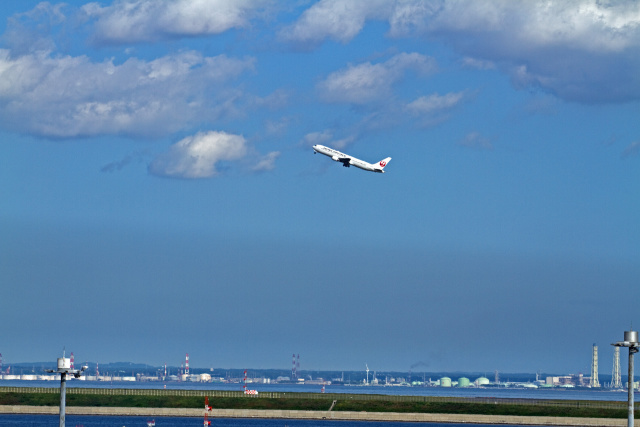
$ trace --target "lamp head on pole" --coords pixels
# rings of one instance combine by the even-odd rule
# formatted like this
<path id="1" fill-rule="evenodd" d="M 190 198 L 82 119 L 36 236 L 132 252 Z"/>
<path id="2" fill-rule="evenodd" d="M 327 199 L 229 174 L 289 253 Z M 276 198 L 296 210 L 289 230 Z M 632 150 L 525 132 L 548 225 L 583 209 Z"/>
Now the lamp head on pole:
<path id="1" fill-rule="evenodd" d="M 79 370 L 75 369 L 71 369 L 71 362 L 70 358 L 65 358 L 63 352 L 63 357 L 57 359 L 57 370 L 47 370 L 44 372 L 53 373 L 64 374 L 68 374 L 72 375 L 76 378 L 79 378 L 81 375 L 81 373 L 88 369 L 88 366 L 84 366 Z"/>
<path id="2" fill-rule="evenodd" d="M 638 342 L 638 332 L 633 330 L 629 331 L 624 331 L 624 341 L 619 341 L 611 345 L 619 347 L 629 347 L 630 352 L 634 353 L 638 352 L 640 346 L 640 342 Z"/>

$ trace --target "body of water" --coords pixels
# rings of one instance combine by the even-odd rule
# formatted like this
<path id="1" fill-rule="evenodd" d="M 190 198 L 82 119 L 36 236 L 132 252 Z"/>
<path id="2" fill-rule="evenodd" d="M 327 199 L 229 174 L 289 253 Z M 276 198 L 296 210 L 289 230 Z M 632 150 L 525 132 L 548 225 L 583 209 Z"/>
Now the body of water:
<path id="1" fill-rule="evenodd" d="M 406 427 L 417 423 L 383 422 L 345 421 L 321 420 L 244 419 L 212 418 L 211 427 L 218 427 Z M 123 416 L 67 416 L 65 421 L 67 427 L 146 427 L 150 418 Z M 59 425 L 59 417 L 50 415 L 0 415 L 0 427 L 51 427 Z M 203 420 L 199 418 L 173 417 L 159 417 L 154 419 L 156 427 L 180 427 L 203 426 Z M 434 427 L 468 427 L 469 424 L 419 423 Z M 474 424 L 475 427 L 490 427 L 490 425 Z M 522 427 L 518 426 L 501 425 L 503 427 Z"/>
<path id="2" fill-rule="evenodd" d="M 519 388 L 456 388 L 422 387 L 376 386 L 355 386 L 329 385 L 325 387 L 325 393 L 379 394 L 392 395 L 438 396 L 473 397 L 484 397 L 530 399 L 596 400 L 609 401 L 627 401 L 627 391 L 612 391 L 605 389 L 541 388 L 537 389 Z M 208 383 L 186 382 L 114 382 L 76 381 L 72 380 L 67 382 L 67 388 L 77 388 L 158 389 L 220 390 L 233 390 L 242 391 L 242 384 Z M 297 392 L 320 393 L 322 386 L 318 385 L 284 384 L 260 384 L 252 383 L 247 386 L 261 392 Z M 59 388 L 59 381 L 33 381 L 1 380 L 0 386 L 13 387 L 42 387 Z"/>

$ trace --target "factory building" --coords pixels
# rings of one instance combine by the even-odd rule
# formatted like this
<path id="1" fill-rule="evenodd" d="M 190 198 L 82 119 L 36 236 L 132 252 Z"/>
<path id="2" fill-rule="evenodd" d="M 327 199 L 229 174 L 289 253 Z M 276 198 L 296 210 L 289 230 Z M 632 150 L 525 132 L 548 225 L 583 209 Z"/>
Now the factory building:
<path id="1" fill-rule="evenodd" d="M 583 374 L 574 374 L 576 375 L 558 376 L 550 376 L 546 377 L 545 385 L 549 386 L 570 387 L 588 387 L 591 382 L 591 377 L 584 377 Z"/>

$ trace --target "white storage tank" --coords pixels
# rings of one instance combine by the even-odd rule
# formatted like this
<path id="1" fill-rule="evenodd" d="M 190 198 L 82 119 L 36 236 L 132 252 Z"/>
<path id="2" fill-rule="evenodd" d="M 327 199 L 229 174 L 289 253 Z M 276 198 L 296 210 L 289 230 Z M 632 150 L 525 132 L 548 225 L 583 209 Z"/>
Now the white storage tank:
<path id="1" fill-rule="evenodd" d="M 490 380 L 488 378 L 484 377 L 480 377 L 475 380 L 475 384 L 478 386 L 483 386 L 488 385 L 490 384 Z"/>

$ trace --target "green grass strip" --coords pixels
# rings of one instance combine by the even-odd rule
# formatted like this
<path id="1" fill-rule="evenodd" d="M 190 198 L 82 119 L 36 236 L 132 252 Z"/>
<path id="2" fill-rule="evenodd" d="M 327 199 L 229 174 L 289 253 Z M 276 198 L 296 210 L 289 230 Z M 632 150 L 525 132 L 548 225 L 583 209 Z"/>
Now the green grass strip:
<path id="1" fill-rule="evenodd" d="M 338 399 L 333 411 L 421 413 L 503 415 L 560 417 L 599 418 L 627 418 L 626 409 L 617 409 L 589 407 L 589 401 L 581 402 L 580 407 L 563 407 L 531 404 L 525 405 L 454 402 L 411 402 L 376 400 L 360 400 L 352 397 L 345 400 Z M 128 395 L 67 394 L 67 406 L 106 407 L 190 408 L 204 408 L 204 399 L 200 396 L 175 396 L 171 395 L 159 396 Z M 239 409 L 327 411 L 331 404 L 331 400 L 321 399 L 289 398 L 209 397 L 209 405 L 215 409 Z M 6 392 L 0 394 L 0 405 L 49 406 L 58 406 L 60 397 L 58 393 Z"/>

